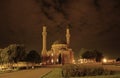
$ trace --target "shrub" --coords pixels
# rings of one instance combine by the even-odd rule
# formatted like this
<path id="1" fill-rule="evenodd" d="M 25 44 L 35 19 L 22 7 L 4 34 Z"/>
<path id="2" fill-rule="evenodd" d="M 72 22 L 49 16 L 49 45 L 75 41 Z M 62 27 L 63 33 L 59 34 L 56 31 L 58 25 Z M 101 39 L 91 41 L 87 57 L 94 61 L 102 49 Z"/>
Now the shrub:
<path id="1" fill-rule="evenodd" d="M 64 65 L 62 69 L 62 76 L 66 78 L 72 77 L 76 77 L 87 76 L 91 76 L 104 75 L 110 75 L 114 74 L 114 72 L 110 70 L 107 70 L 102 67 L 87 67 L 89 66 L 85 67 L 87 66 L 73 65 Z"/>

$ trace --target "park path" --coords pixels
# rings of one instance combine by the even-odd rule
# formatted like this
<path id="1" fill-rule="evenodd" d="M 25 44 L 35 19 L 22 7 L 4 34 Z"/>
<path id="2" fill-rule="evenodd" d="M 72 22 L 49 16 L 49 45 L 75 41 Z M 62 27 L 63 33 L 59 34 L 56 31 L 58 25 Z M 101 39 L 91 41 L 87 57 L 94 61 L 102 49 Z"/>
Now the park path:
<path id="1" fill-rule="evenodd" d="M 0 78 L 42 78 L 40 77 L 47 73 L 51 71 L 53 68 L 40 68 L 38 69 L 24 70 L 19 71 L 15 72 L 7 73 L 0 74 Z"/>

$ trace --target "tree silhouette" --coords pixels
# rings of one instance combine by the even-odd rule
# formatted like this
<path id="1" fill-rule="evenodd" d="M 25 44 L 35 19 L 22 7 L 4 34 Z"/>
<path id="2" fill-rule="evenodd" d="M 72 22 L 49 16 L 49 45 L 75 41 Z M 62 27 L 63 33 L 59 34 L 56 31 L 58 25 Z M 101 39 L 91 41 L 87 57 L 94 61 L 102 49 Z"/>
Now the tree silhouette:
<path id="1" fill-rule="evenodd" d="M 39 63 L 41 61 L 39 53 L 38 54 L 35 50 L 32 50 L 27 54 L 26 59 L 27 62 L 35 63 Z"/>
<path id="2" fill-rule="evenodd" d="M 82 58 L 91 59 L 95 59 L 97 61 L 95 62 L 100 62 L 102 60 L 103 56 L 103 54 L 97 50 L 88 50 L 82 53 Z"/>
<path id="3" fill-rule="evenodd" d="M 7 47 L 8 48 L 8 52 L 7 50 L 9 56 L 8 59 L 9 57 L 9 62 L 13 62 L 24 61 L 26 54 L 24 45 L 17 44 L 13 44 Z"/>

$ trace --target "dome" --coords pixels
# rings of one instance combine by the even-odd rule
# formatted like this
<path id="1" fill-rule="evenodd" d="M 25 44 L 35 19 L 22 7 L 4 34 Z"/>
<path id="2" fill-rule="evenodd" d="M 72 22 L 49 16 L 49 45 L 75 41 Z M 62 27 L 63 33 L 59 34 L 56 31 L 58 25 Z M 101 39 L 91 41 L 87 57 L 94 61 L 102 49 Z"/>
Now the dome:
<path id="1" fill-rule="evenodd" d="M 61 40 L 57 40 L 52 44 L 66 44 L 66 42 Z"/>

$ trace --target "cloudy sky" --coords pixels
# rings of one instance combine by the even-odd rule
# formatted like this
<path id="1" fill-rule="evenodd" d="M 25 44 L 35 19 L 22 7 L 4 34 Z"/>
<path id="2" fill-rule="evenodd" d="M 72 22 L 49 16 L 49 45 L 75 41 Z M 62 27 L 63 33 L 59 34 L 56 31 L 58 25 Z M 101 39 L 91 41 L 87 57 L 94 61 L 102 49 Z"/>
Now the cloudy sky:
<path id="1" fill-rule="evenodd" d="M 0 0 L 0 48 L 2 48 L 6 47 L 11 44 L 16 43 L 25 44 L 27 50 L 31 50 L 33 49 L 39 51 L 37 52 L 41 52 L 42 44 L 42 35 L 41 37 L 42 30 L 42 26 L 45 25 L 47 26 L 47 30 L 48 34 L 47 39 L 47 49 L 50 49 L 50 45 L 56 40 L 61 39 L 65 40 L 65 30 L 67 26 L 69 26 L 71 34 L 71 46 L 76 55 L 80 50 L 82 48 L 86 48 L 91 49 L 96 48 L 102 51 L 107 55 L 115 57 L 120 57 L 120 6 L 120 0 Z"/>

